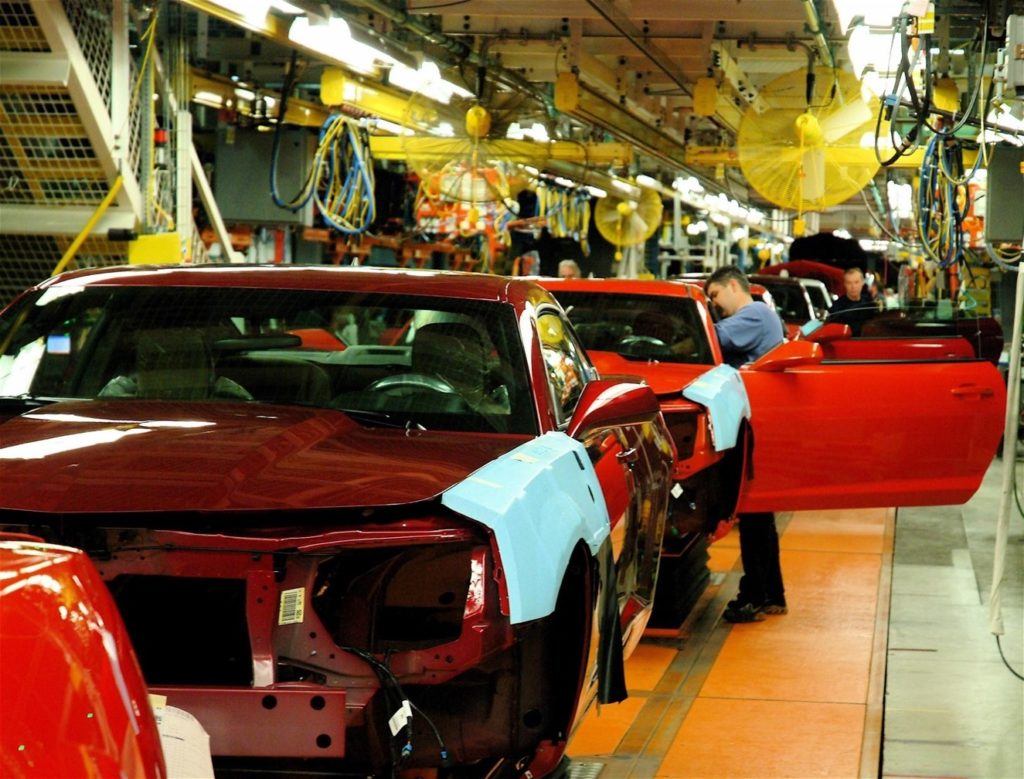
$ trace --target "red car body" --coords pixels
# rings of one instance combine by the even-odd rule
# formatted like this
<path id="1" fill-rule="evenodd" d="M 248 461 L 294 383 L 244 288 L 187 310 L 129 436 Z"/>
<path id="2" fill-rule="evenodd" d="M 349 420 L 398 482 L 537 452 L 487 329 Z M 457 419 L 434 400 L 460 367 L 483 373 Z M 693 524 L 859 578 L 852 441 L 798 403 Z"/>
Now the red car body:
<path id="1" fill-rule="evenodd" d="M 88 776 L 157 779 L 167 776 L 160 740 L 142 676 L 118 611 L 89 558 L 80 550 L 41 543 L 0 539 L 0 774 L 8 778 Z"/>
<path id="2" fill-rule="evenodd" d="M 37 341 L 46 355 L 34 381 L 68 382 L 70 373 L 93 370 L 105 345 L 105 317 L 137 308 L 137 322 L 150 322 L 152 301 L 175 295 L 157 329 L 123 334 L 136 349 L 138 379 L 121 376 L 83 397 L 37 398 L 29 393 L 0 402 L 0 524 L 69 542 L 90 551 L 119 604 L 151 688 L 196 717 L 210 734 L 216 765 L 239 770 L 274 767 L 387 772 L 392 767 L 477 766 L 481 772 L 528 770 L 541 777 L 558 764 L 570 731 L 594 698 L 623 696 L 622 659 L 638 641 L 651 610 L 674 452 L 653 393 L 642 385 L 597 380 L 554 298 L 534 284 L 488 276 L 321 268 L 188 268 L 69 273 L 30 292 L 0 317 L 0 351 L 31 350 L 35 331 L 19 340 L 18 329 L 37 310 L 62 303 L 84 311 L 92 328 L 82 335 L 59 310 Z M 292 310 L 308 296 L 355 308 L 362 299 L 414 301 L 423 311 L 488 309 L 512 336 L 515 359 L 488 372 L 486 380 L 526 389 L 530 433 L 437 429 L 414 422 L 372 424 L 376 411 L 343 413 L 333 401 L 297 405 L 280 399 L 280 384 L 294 373 L 348 382 L 350 360 L 362 353 L 367 371 L 382 371 L 397 399 L 411 398 L 434 379 L 379 360 L 416 360 L 417 341 L 431 323 L 406 329 L 412 346 L 395 345 L 396 318 L 379 322 L 375 342 L 318 352 L 311 324 Z M 174 330 L 175 341 L 213 337 L 219 351 L 204 385 L 251 388 L 250 400 L 175 397 L 166 393 L 167 361 L 144 377 L 156 390 L 144 390 L 143 356 L 175 316 L 190 316 L 180 301 L 213 306 L 225 317 Z M 509 496 L 509 521 L 460 508 L 501 489 L 522 470 L 526 492 Z M 561 549 L 554 524 L 532 526 L 529 512 L 512 513 L 532 493 L 536 506 L 578 517 Z M 545 457 L 558 450 L 571 453 L 551 462 L 571 469 L 560 483 L 545 483 Z M 580 384 L 572 416 L 564 409 L 567 375 Z M 414 732 L 404 727 L 401 698 L 410 699 Z M 107 390 L 134 386 L 127 397 L 107 397 Z M 73 367 L 75 349 L 94 356 Z M 198 373 L 175 356 L 180 375 Z M 550 609 L 525 610 L 547 597 Z M 89 295 L 110 305 L 76 303 Z M 257 375 L 272 367 L 281 382 Z"/>
<path id="3" fill-rule="evenodd" d="M 709 533 L 738 511 L 777 511 L 889 506 L 958 504 L 966 501 L 977 489 L 999 441 L 1005 396 L 998 372 L 989 363 L 975 359 L 962 339 L 887 339 L 846 341 L 847 330 L 828 325 L 820 334 L 823 344 L 800 340 L 786 343 L 738 371 L 749 400 L 750 415 L 742 421 L 735 445 L 725 451 L 712 447 L 709 409 L 682 396 L 693 380 L 720 367 L 721 353 L 701 289 L 680 282 L 621 280 L 548 280 L 540 282 L 565 304 L 579 330 L 579 317 L 570 303 L 588 297 L 593 311 L 612 310 L 616 295 L 694 301 L 715 364 L 671 365 L 656 359 L 625 359 L 612 351 L 589 351 L 599 371 L 640 375 L 658 394 L 671 431 L 673 411 L 695 415 L 697 431 L 692 449 L 676 440 L 679 457 L 674 472 L 690 502 L 674 502 L 673 519 L 682 528 L 693 527 L 687 520 L 696 513 Z M 704 506 L 690 496 L 703 496 L 708 500 Z"/>

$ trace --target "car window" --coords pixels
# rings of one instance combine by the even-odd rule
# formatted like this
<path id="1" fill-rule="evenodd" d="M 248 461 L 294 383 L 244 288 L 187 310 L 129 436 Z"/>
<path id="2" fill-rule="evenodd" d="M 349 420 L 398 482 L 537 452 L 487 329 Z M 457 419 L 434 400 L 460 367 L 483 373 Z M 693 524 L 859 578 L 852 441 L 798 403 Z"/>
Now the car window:
<path id="1" fill-rule="evenodd" d="M 568 422 L 571 417 L 588 378 L 589 367 L 571 336 L 570 326 L 558 311 L 549 310 L 540 312 L 536 319 L 537 330 L 557 422 L 560 426 Z"/>
<path id="2" fill-rule="evenodd" d="M 588 350 L 613 352 L 627 359 L 676 363 L 713 364 L 713 354 L 696 302 L 689 298 L 646 295 L 606 294 L 586 292 L 559 292 L 555 295 L 565 310 L 583 346 Z"/>
<path id="3" fill-rule="evenodd" d="M 826 295 L 821 287 L 814 285 L 804 287 L 814 306 L 826 311 L 831 307 L 831 301 L 827 299 Z"/>
<path id="4" fill-rule="evenodd" d="M 344 410 L 361 423 L 472 431 L 536 434 L 536 414 L 514 310 L 510 305 L 496 302 L 354 292 L 190 287 L 95 286 L 72 288 L 62 286 L 34 294 L 0 320 L 0 396 L 55 398 L 171 400 L 177 402 L 257 402 L 312 406 Z"/>
<path id="5" fill-rule="evenodd" d="M 802 324 L 814 316 L 809 309 L 807 299 L 804 294 L 803 287 L 798 284 L 774 284 L 770 282 L 760 282 L 769 289 L 776 309 L 784 321 L 790 321 Z"/>

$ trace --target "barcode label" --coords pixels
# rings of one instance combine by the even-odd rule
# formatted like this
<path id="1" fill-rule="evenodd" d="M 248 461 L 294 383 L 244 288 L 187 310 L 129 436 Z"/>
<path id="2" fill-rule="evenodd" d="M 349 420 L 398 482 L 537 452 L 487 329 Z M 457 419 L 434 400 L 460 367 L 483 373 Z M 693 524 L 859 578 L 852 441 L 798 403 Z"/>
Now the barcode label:
<path id="1" fill-rule="evenodd" d="M 281 594 L 279 612 L 279 625 L 296 624 L 303 622 L 304 612 L 305 588 L 294 588 L 296 589 L 283 590 Z"/>

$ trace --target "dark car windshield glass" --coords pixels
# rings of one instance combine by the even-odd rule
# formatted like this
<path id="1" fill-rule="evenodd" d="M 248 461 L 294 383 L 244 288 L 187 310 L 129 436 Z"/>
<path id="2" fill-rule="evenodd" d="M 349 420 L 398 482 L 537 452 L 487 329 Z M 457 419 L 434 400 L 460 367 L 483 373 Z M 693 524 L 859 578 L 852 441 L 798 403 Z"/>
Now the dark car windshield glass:
<path id="1" fill-rule="evenodd" d="M 803 287 L 798 284 L 780 284 L 758 280 L 756 283 L 766 287 L 770 293 L 777 312 L 784 321 L 799 324 L 803 324 L 814 317 L 808 306 Z"/>
<path id="2" fill-rule="evenodd" d="M 211 401 L 303 405 L 344 410 L 364 424 L 470 431 L 536 434 L 535 413 L 513 307 L 495 302 L 344 292 L 236 288 L 109 286 L 61 287 L 37 292 L 0 318 L 0 397 L 167 400 L 177 403 Z"/>
<path id="3" fill-rule="evenodd" d="M 713 364 L 712 352 L 695 302 L 690 298 L 581 292 L 557 292 L 556 297 L 565 310 L 586 350 L 614 352 L 628 359 L 680 363 Z"/>

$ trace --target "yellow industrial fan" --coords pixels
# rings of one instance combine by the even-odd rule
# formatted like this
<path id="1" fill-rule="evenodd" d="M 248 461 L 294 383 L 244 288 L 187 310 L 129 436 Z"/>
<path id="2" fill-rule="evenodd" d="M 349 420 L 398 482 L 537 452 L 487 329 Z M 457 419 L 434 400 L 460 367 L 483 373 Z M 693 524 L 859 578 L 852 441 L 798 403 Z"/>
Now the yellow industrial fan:
<path id="1" fill-rule="evenodd" d="M 610 195 L 599 200 L 594 213 L 594 222 L 601 235 L 610 243 L 616 247 L 615 260 L 622 260 L 622 248 L 644 243 L 654 234 L 661 225 L 663 206 L 661 198 L 655 190 L 642 188 L 640 196 L 638 200 Z"/>
<path id="2" fill-rule="evenodd" d="M 782 207 L 795 210 L 800 215 L 806 211 L 818 211 L 846 201 L 869 183 L 879 169 L 872 142 L 877 103 L 874 99 L 864 100 L 858 80 L 846 72 L 817 68 L 811 93 L 807 94 L 807 69 L 798 70 L 776 78 L 759 91 L 768 108 L 759 114 L 752 105 L 746 111 L 739 127 L 738 152 L 741 169 L 751 186 L 766 199 Z"/>

